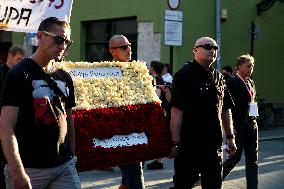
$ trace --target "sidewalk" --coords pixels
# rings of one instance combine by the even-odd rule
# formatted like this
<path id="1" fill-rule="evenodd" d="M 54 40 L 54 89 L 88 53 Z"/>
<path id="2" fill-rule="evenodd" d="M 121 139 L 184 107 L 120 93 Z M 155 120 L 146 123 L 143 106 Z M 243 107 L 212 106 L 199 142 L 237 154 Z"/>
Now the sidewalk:
<path id="1" fill-rule="evenodd" d="M 284 139 L 284 126 L 282 127 L 276 127 L 269 130 L 259 129 L 259 137 L 260 145 L 263 150 L 260 156 L 260 166 L 268 164 L 272 161 L 267 159 L 267 154 L 275 153 L 274 154 L 275 157 L 279 157 L 281 158 L 274 162 L 273 166 L 269 166 L 270 171 L 272 176 L 268 177 L 266 173 L 262 175 L 261 171 L 259 176 L 262 180 L 266 178 L 270 179 L 273 183 L 275 180 L 275 174 L 277 177 L 279 173 L 284 173 L 284 144 L 275 142 L 279 141 L 275 139 Z M 121 176 L 120 169 L 116 166 L 113 171 L 101 171 L 97 170 L 85 172 L 80 172 L 81 184 L 83 189 L 117 189 L 121 181 Z M 144 172 L 145 184 L 147 189 L 167 189 L 171 186 L 173 186 L 172 180 L 173 172 L 173 160 L 166 158 L 163 159 L 164 165 L 164 169 L 161 170 L 151 171 L 144 168 Z M 238 166 L 234 169 L 235 173 L 224 183 L 224 189 L 227 189 L 234 186 L 234 188 L 243 189 L 245 188 L 244 163 L 243 159 Z M 234 179 L 234 174 L 239 173 L 238 179 Z M 276 151 L 272 147 L 278 145 Z M 277 164 L 277 172 L 273 172 L 276 167 Z M 201 187 L 199 186 L 193 189 L 201 189 Z M 152 161 L 148 161 L 144 163 L 147 164 Z M 278 146 L 282 146 L 280 150 Z M 268 188 L 262 187 L 266 189 Z"/>
<path id="2" fill-rule="evenodd" d="M 272 140 L 282 138 L 284 138 L 284 126 L 279 126 L 277 127 L 273 127 L 272 129 L 268 130 L 263 129 L 259 129 L 259 141 Z"/>

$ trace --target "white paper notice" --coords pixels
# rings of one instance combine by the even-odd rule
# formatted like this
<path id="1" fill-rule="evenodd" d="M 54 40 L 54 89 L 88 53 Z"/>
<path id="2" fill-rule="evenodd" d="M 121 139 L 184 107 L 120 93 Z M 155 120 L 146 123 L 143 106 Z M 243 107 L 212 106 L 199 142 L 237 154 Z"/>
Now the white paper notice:
<path id="1" fill-rule="evenodd" d="M 254 116 L 255 117 L 259 116 L 258 111 L 258 107 L 257 102 L 250 102 L 249 105 L 249 116 Z"/>

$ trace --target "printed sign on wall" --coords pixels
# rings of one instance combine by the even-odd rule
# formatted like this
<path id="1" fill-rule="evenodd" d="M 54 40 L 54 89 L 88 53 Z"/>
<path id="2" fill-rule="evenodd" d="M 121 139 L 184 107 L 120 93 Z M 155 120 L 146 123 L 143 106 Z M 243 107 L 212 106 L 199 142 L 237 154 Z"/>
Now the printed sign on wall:
<path id="1" fill-rule="evenodd" d="M 71 14 L 73 0 L 15 0 L 0 0 L 0 30 L 12 31 L 21 32 L 36 32 L 41 21 L 48 17 L 53 16 L 65 21 L 70 22 L 70 18 Z"/>

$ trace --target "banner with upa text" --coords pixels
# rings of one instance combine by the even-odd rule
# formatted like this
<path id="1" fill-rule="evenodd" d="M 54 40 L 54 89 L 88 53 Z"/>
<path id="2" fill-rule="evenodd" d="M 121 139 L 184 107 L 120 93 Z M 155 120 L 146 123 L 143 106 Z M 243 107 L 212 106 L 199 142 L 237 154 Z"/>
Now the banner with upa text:
<path id="1" fill-rule="evenodd" d="M 70 18 L 71 14 L 73 0 L 0 0 L 0 30 L 12 31 L 19 32 L 36 32 L 41 21 L 49 17 L 53 16 L 65 21 L 70 22 Z"/>

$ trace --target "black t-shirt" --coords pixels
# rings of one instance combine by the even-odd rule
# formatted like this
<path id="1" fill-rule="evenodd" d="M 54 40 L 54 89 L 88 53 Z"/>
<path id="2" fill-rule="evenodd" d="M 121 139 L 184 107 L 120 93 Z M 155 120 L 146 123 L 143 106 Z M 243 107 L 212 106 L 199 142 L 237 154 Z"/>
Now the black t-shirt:
<path id="1" fill-rule="evenodd" d="M 53 167 L 61 164 L 67 161 L 73 155 L 67 143 L 67 126 L 65 109 L 74 107 L 75 103 L 74 90 L 71 77 L 65 72 L 60 70 L 53 74 L 52 75 L 61 91 L 66 95 L 66 98 L 59 98 L 49 86 L 45 80 L 46 74 L 40 66 L 32 60 L 27 58 L 17 65 L 8 72 L 2 93 L 2 106 L 12 106 L 19 107 L 17 122 L 14 130 L 18 142 L 20 155 L 25 168 L 38 168 Z"/>
<path id="2" fill-rule="evenodd" d="M 195 61 L 191 62 L 187 63 L 174 75 L 171 97 L 171 105 L 179 108 L 183 110 L 183 121 L 180 134 L 181 142 L 186 145 L 190 146 L 194 149 L 199 150 L 204 150 L 204 146 L 209 147 L 215 147 L 212 149 L 220 149 L 222 141 L 221 120 L 221 112 L 230 108 L 234 104 L 228 94 L 227 89 L 221 73 L 211 67 L 209 72 L 204 69 L 200 64 Z M 203 147 L 199 146 L 203 144 Z"/>
<path id="3" fill-rule="evenodd" d="M 9 68 L 6 64 L 2 64 L 1 66 L 0 64 L 0 92 L 1 90 L 2 89 L 5 78 L 5 75 L 6 77 L 8 70 L 9 72 Z"/>
<path id="4" fill-rule="evenodd" d="M 2 89 L 5 79 L 6 76 L 8 71 L 9 71 L 9 67 L 5 64 L 1 64 L 0 67 L 0 95 L 2 90 Z M 0 145 L 0 167 L 5 165 L 6 162 L 2 148 L 2 145 Z M 2 162 L 1 161 L 3 161 L 3 165 L 2 165 L 1 164 Z M 1 105 L 0 107 L 0 112 L 1 110 Z M 3 170 L 1 169 L 0 169 L 0 171 Z M 1 173 L 0 174 L 1 176 Z"/>

